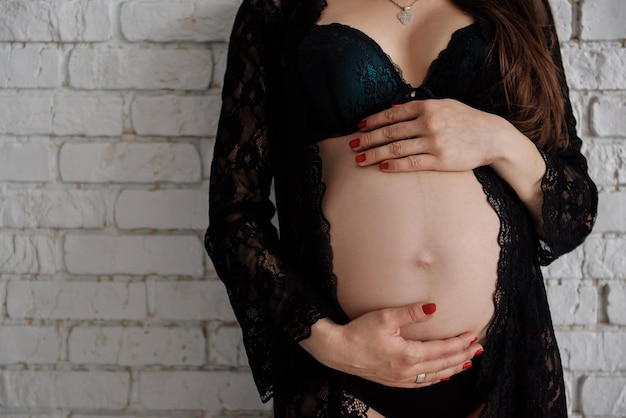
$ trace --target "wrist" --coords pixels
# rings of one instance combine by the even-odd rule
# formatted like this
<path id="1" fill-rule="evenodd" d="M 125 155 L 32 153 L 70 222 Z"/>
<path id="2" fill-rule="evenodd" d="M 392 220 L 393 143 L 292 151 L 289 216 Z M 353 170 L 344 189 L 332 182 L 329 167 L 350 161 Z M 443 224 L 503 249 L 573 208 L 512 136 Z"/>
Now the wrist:
<path id="1" fill-rule="evenodd" d="M 545 163 L 535 144 L 526 136 L 507 120 L 499 117 L 500 122 L 494 130 L 493 151 L 490 166 L 505 180 L 513 180 L 513 183 L 520 179 L 519 175 L 522 175 L 521 180 L 535 190 L 535 184 L 539 184 L 545 171 Z M 510 186 L 516 186 L 510 182 Z"/>
<path id="2" fill-rule="evenodd" d="M 300 346 L 322 364 L 331 367 L 339 362 L 338 358 L 340 353 L 339 344 L 341 337 L 342 327 L 328 318 L 323 318 L 315 322 L 311 327 L 311 333 L 309 337 L 299 342 Z"/>
<path id="3" fill-rule="evenodd" d="M 520 132 L 514 125 L 507 120 L 497 115 L 492 115 L 495 119 L 492 124 L 492 130 L 493 134 L 490 160 L 489 164 L 497 173 L 504 166 L 509 165 L 513 162 L 520 146 L 527 145 L 530 141 L 527 137 Z"/>

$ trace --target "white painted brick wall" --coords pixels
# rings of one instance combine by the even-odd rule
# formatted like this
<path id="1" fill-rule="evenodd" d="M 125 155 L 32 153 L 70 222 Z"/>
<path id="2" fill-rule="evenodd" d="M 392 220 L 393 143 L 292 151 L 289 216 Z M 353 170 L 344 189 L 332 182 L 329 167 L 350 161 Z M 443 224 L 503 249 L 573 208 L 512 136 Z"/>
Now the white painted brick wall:
<path id="1" fill-rule="evenodd" d="M 1 0 L 0 5 L 0 339 L 0 416 L 19 418 L 132 418 L 150 416 L 165 418 L 209 418 L 269 416 L 269 405 L 261 405 L 251 378 L 239 330 L 224 288 L 204 252 L 202 238 L 206 224 L 208 178 L 230 27 L 240 0 Z M 545 269 L 548 292 L 566 371 L 569 406 L 574 418 L 626 417 L 626 96 L 626 2 L 622 0 L 552 0 L 574 105 L 593 177 L 601 188 L 600 214 L 593 236 L 581 247 Z"/>
<path id="2" fill-rule="evenodd" d="M 4 387 L 0 397 L 0 405 L 10 408 L 53 408 L 100 409 L 121 410 L 127 405 L 130 380 L 129 372 L 95 371 L 2 371 L 0 375 Z"/>
<path id="3" fill-rule="evenodd" d="M 61 179 L 66 182 L 93 183 L 150 183 L 161 182 L 184 183 L 199 183 L 201 179 L 201 163 L 197 150 L 193 145 L 186 143 L 131 143 L 119 142 L 99 143 L 92 141 L 88 143 L 65 143 L 59 152 L 60 172 Z"/>
<path id="4" fill-rule="evenodd" d="M 6 292 L 12 296 L 7 299 L 6 313 L 10 319 L 20 319 L 61 320 L 65 319 L 82 320 L 144 320 L 148 317 L 146 287 L 144 283 L 127 281 L 105 282 L 95 282 L 86 280 L 66 281 L 62 282 L 58 281 L 8 280 Z"/>
<path id="5" fill-rule="evenodd" d="M 119 365 L 132 366 L 156 365 L 177 366 L 200 366 L 206 363 L 205 354 L 206 343 L 201 328 L 159 328 L 154 326 L 145 328 L 135 327 L 78 327 L 73 329 L 69 337 L 69 361 L 78 364 Z"/>

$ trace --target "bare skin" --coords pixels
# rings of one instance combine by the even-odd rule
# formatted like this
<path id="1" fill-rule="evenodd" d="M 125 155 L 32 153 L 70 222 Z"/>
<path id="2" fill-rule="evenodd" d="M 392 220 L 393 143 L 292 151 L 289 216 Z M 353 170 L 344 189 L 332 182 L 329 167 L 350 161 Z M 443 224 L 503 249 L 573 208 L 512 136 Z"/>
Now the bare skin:
<path id="1" fill-rule="evenodd" d="M 330 230 L 334 270 L 337 277 L 337 298 L 348 317 L 355 318 L 367 312 L 387 307 L 402 306 L 421 301 L 432 301 L 437 304 L 438 314 L 426 323 L 409 325 L 402 328 L 402 336 L 411 340 L 445 339 L 468 332 L 479 337 L 480 342 L 484 341 L 487 326 L 493 314 L 492 297 L 497 276 L 499 219 L 487 201 L 480 185 L 471 171 L 445 173 L 428 171 L 396 174 L 391 176 L 374 166 L 363 168 L 354 164 L 354 154 L 346 145 L 350 137 L 323 141 L 319 145 L 324 167 L 324 181 L 327 187 L 323 203 L 323 211 L 331 226 Z"/>
<path id="2" fill-rule="evenodd" d="M 323 209 L 335 231 L 341 224 L 349 229 L 368 224 L 363 236 L 345 244 L 338 241 L 350 230 L 331 236 L 338 277 L 338 297 L 347 313 L 356 319 L 341 327 L 324 318 L 313 325 L 311 337 L 300 343 L 324 365 L 389 386 L 413 388 L 435 383 L 462 370 L 463 366 L 481 347 L 473 338 L 484 337 L 484 329 L 493 313 L 491 298 L 495 284 L 497 218 L 488 205 L 470 170 L 489 164 L 517 193 L 535 219 L 537 228 L 541 230 L 540 212 L 542 201 L 540 182 L 545 170 L 543 160 L 533 143 L 502 118 L 478 111 L 453 100 L 429 100 L 404 104 L 366 118 L 355 135 L 320 142 L 320 152 L 324 161 L 324 175 L 328 188 Z M 472 19 L 447 0 L 421 0 L 412 8 L 413 20 L 406 27 L 393 20 L 398 10 L 392 3 L 376 0 L 330 0 L 318 24 L 337 22 L 358 28 L 373 38 L 402 70 L 404 79 L 414 86 L 421 84 L 431 62 L 447 44 L 453 32 L 471 23 Z M 444 210 L 457 226 L 473 220 L 479 224 L 478 245 L 486 246 L 480 264 L 472 257 L 479 270 L 467 274 L 467 260 L 455 261 L 450 252 L 463 253 L 467 248 L 443 248 L 454 239 L 465 240 L 477 231 L 459 232 L 437 215 Z M 406 262 L 393 271 L 384 262 L 368 279 L 367 272 L 375 267 L 376 257 L 351 255 L 350 248 L 356 244 L 373 254 L 394 242 L 371 237 L 381 233 L 400 234 L 401 245 L 417 250 L 403 253 Z M 465 281 L 480 280 L 478 295 L 490 301 L 473 305 L 470 300 L 463 304 L 463 297 L 443 291 L 451 286 L 463 288 Z M 417 188 L 422 198 L 407 199 L 407 193 L 388 193 L 379 201 L 374 200 L 377 193 L 386 193 L 394 182 Z M 368 205 L 381 205 L 376 209 L 386 214 L 393 207 L 391 215 L 373 226 L 366 213 L 353 214 Z M 444 200 L 432 202 L 433 195 L 441 194 L 442 186 L 457 205 L 466 205 L 455 215 Z M 361 303 L 361 294 L 351 299 L 352 285 L 364 283 L 368 285 L 371 298 Z M 352 199 L 333 198 L 333 187 L 345 190 L 343 181 L 354 187 Z M 438 313 L 425 316 L 418 301 L 438 303 Z M 418 373 L 427 373 L 426 382 L 420 385 L 414 382 Z M 415 215 L 407 217 L 407 211 L 417 215 L 424 228 L 417 231 Z M 389 24 L 381 25 L 381 16 L 392 15 Z M 357 138 L 359 144 L 350 149 L 347 142 Z M 348 211 L 342 212 L 341 206 L 355 201 Z M 363 154 L 359 163 L 354 163 L 354 156 Z M 359 176 L 369 178 L 368 188 Z M 449 326 L 437 334 L 441 328 L 430 323 Z M 429 196 L 431 203 L 424 204 L 424 196 Z M 385 283 L 385 292 L 380 292 L 380 283 Z M 426 245 L 435 243 L 435 250 Z M 384 205 L 393 198 L 392 205 Z M 350 216 L 356 218 L 343 223 Z"/>

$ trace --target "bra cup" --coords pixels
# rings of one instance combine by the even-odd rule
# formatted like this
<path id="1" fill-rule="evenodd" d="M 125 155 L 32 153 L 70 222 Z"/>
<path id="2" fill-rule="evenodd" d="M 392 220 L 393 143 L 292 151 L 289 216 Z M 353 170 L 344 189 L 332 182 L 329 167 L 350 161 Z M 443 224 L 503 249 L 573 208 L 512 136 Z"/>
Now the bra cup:
<path id="1" fill-rule="evenodd" d="M 305 37 L 299 48 L 299 69 L 308 108 L 309 125 L 316 128 L 319 139 L 344 135 L 356 131 L 358 122 L 365 117 L 384 109 L 397 102 L 402 93 L 412 89 L 401 78 L 393 65 L 383 59 L 377 51 L 359 36 L 342 26 L 331 24 L 317 27 Z"/>

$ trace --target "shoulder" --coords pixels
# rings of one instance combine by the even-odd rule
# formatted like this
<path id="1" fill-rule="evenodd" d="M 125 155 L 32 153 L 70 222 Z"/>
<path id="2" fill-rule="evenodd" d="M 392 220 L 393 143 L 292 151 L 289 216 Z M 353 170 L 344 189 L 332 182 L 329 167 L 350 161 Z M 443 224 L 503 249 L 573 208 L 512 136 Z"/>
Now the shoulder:
<path id="1" fill-rule="evenodd" d="M 322 10 L 326 5 L 326 0 L 243 0 L 239 7 L 235 24 L 236 27 L 238 22 L 254 28 L 258 31 L 267 32 L 266 35 L 298 35 L 319 18 Z"/>
<path id="2" fill-rule="evenodd" d="M 268 28 L 277 22 L 281 14 L 282 7 L 281 0 L 243 0 L 240 5 L 237 14 L 235 22 L 235 27 L 239 24 L 243 24 L 257 28 Z"/>

